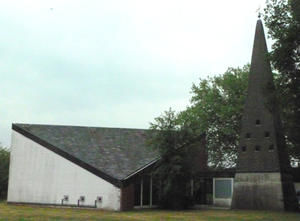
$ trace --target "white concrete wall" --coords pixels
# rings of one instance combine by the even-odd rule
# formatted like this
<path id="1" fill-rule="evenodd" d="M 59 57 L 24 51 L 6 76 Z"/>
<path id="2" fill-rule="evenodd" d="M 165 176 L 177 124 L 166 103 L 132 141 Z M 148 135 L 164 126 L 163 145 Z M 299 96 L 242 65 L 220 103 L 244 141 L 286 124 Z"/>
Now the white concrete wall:
<path id="1" fill-rule="evenodd" d="M 284 210 L 283 193 L 282 188 L 281 173 L 277 172 L 264 172 L 254 173 L 248 172 L 250 173 L 236 173 L 234 183 L 234 190 L 232 204 L 232 209 L 249 209 L 272 210 Z"/>
<path id="2" fill-rule="evenodd" d="M 13 131 L 12 136 L 11 153 L 9 179 L 8 196 L 8 202 L 38 203 L 49 204 L 61 204 L 61 200 L 65 194 L 69 196 L 68 204 L 76 204 L 80 196 L 85 196 L 85 201 L 82 205 L 89 205 L 93 206 L 97 196 L 102 196 L 102 203 L 98 203 L 99 208 L 114 210 L 120 210 L 120 189 L 108 182 L 98 177 L 64 158 L 29 139 L 17 132 Z"/>

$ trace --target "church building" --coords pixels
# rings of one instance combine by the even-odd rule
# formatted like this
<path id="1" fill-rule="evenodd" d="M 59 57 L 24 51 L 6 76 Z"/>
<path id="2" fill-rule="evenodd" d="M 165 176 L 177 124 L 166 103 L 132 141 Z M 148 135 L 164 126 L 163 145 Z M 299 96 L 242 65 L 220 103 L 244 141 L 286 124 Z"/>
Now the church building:
<path id="1" fill-rule="evenodd" d="M 156 206 L 160 195 L 160 182 L 152 173 L 154 166 L 160 161 L 160 155 L 147 144 L 147 130 L 138 129 L 67 126 L 27 124 L 13 124 L 10 161 L 8 196 L 7 201 L 9 203 L 98 208 L 118 211 L 129 210 L 135 208 L 151 208 Z M 299 170 L 291 169 L 281 128 L 278 110 L 274 96 L 274 88 L 270 64 L 267 58 L 267 48 L 261 19 L 257 20 L 250 72 L 248 90 L 243 116 L 237 167 L 228 169 L 218 170 L 209 169 L 207 165 L 207 156 L 205 144 L 205 135 L 198 143 L 198 152 L 194 154 L 195 160 L 191 161 L 197 173 L 190 181 L 190 194 L 194 197 L 196 206 L 208 205 L 247 209 L 296 210 L 298 206 L 295 189 L 300 192 L 300 175 Z"/>

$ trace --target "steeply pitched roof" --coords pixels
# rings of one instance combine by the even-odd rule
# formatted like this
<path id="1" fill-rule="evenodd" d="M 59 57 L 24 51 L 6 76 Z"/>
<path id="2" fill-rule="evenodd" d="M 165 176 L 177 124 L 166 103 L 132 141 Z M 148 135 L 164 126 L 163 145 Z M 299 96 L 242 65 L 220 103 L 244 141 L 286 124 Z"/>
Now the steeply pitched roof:
<path id="1" fill-rule="evenodd" d="M 94 127 L 67 126 L 45 125 L 22 124 L 13 124 L 13 129 L 18 132 L 62 156 L 106 180 L 118 186 L 122 185 L 122 181 L 132 174 L 144 167 L 156 161 L 159 157 L 158 153 L 150 149 L 146 144 L 146 136 L 147 130 L 139 129 L 108 128 Z"/>

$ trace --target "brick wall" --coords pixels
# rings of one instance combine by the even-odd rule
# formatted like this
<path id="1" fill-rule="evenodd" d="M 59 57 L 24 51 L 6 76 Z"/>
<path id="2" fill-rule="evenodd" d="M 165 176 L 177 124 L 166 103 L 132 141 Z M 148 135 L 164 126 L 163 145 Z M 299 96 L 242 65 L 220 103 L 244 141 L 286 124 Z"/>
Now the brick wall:
<path id="1" fill-rule="evenodd" d="M 121 211 L 129 210 L 133 209 L 134 203 L 134 186 L 135 185 L 131 184 L 127 186 L 122 188 L 121 191 Z"/>

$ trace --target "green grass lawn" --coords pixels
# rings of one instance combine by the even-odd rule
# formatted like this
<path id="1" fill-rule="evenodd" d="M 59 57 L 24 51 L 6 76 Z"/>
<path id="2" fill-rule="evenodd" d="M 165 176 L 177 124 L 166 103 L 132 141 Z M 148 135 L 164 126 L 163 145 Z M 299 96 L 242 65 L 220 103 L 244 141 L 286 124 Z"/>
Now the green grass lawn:
<path id="1" fill-rule="evenodd" d="M 154 220 L 152 221 L 164 220 L 197 221 L 195 220 L 204 221 L 226 221 L 230 220 L 237 221 L 252 221 L 256 220 L 263 221 L 300 221 L 300 213 L 277 212 L 263 211 L 250 211 L 228 210 L 200 210 L 178 211 L 152 210 L 138 210 L 127 212 L 117 212 L 105 211 L 90 209 L 55 208 L 24 205 L 8 205 L 2 201 L 0 204 L 0 220 L 15 220 L 19 221 L 44 220 L 54 221 L 69 220 L 99 220 L 103 221 L 128 220 Z"/>

